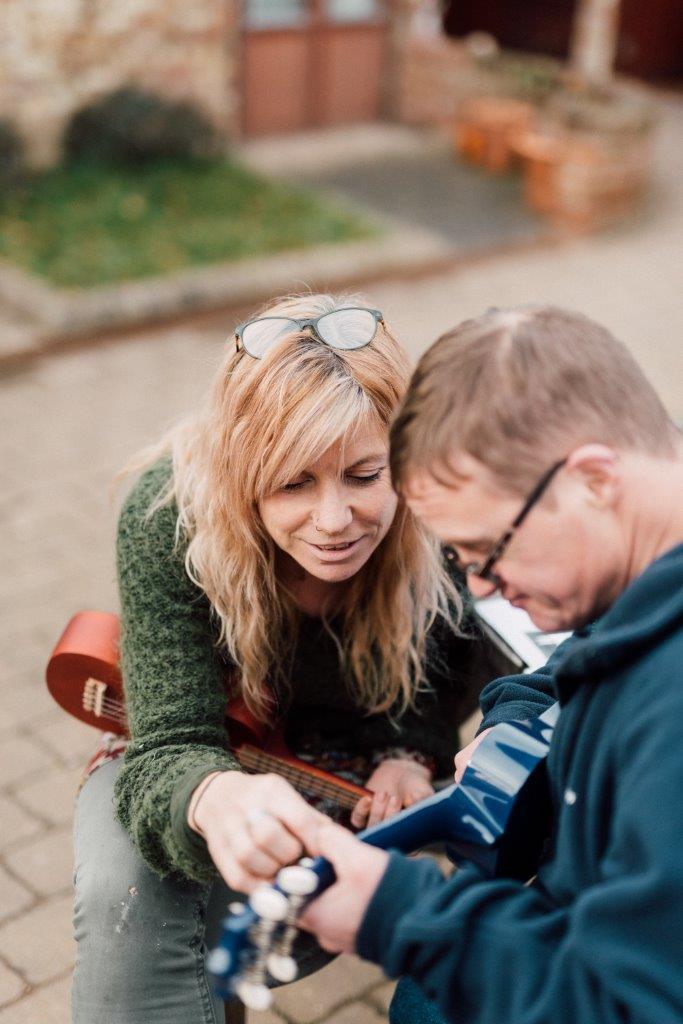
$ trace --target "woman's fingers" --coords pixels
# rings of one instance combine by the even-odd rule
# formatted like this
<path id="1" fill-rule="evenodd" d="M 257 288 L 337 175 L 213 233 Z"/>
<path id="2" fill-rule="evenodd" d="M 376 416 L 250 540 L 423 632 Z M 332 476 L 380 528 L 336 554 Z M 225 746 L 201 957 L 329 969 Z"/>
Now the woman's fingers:
<path id="1" fill-rule="evenodd" d="M 245 892 L 251 892 L 256 885 L 275 876 L 281 867 L 296 861 L 313 842 L 318 829 L 327 819 L 308 805 L 300 795 L 283 779 L 274 775 L 247 776 L 239 772 L 224 772 L 202 790 L 194 805 L 194 828 L 206 839 L 214 863 L 230 887 Z"/>
<path id="2" fill-rule="evenodd" d="M 403 807 L 409 807 L 432 795 L 434 790 L 429 781 L 420 777 L 411 778 L 403 787 Z"/>
<path id="3" fill-rule="evenodd" d="M 351 824 L 356 828 L 368 827 L 389 818 L 403 808 L 418 802 L 433 794 L 434 790 L 429 781 L 424 775 L 415 773 L 404 773 L 397 782 L 397 788 L 391 792 L 384 790 L 379 791 L 370 796 L 361 798 L 356 805 L 351 816 Z"/>
<path id="4" fill-rule="evenodd" d="M 301 843 L 273 815 L 266 811 L 260 811 L 255 814 L 247 812 L 248 827 L 253 841 L 256 847 L 276 860 L 278 867 L 289 864 L 299 858 L 303 852 Z"/>
<path id="5" fill-rule="evenodd" d="M 258 804 L 270 813 L 298 840 L 300 847 L 312 848 L 319 826 L 328 820 L 326 816 L 312 808 L 287 782 L 276 776 L 261 776 L 263 780 L 268 780 L 268 785 L 264 793 L 264 799 Z"/>
<path id="6" fill-rule="evenodd" d="M 269 880 L 274 877 L 282 865 L 280 861 L 257 845 L 251 828 L 237 827 L 231 838 L 230 843 L 232 856 L 241 869 L 256 877 Z"/>
<path id="7" fill-rule="evenodd" d="M 401 799 L 396 795 L 391 795 L 385 792 L 378 792 L 373 799 L 368 818 L 368 826 L 374 825 L 398 812 L 401 808 Z"/>
<path id="8" fill-rule="evenodd" d="M 383 820 L 385 812 L 389 799 L 389 794 L 383 790 L 374 794 L 369 811 L 367 824 L 369 828 Z"/>
<path id="9" fill-rule="evenodd" d="M 350 820 L 353 827 L 360 829 L 366 826 L 372 802 L 371 796 L 360 797 L 352 812 Z"/>
<path id="10" fill-rule="evenodd" d="M 229 888 L 237 892 L 249 894 L 259 885 L 263 883 L 264 878 L 253 874 L 239 863 L 235 858 L 231 847 L 218 850 L 211 849 L 212 858 L 217 869 Z"/>

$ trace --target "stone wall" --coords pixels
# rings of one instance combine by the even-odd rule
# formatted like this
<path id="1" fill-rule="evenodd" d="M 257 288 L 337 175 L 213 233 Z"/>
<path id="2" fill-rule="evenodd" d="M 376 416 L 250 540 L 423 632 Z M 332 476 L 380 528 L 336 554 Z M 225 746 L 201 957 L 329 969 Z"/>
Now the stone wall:
<path id="1" fill-rule="evenodd" d="M 237 8 L 239 0 L 2 0 L 2 29 L 0 33 L 0 116 L 12 120 L 24 137 L 31 162 L 37 166 L 49 165 L 58 157 L 62 130 L 71 113 L 85 102 L 129 82 L 174 99 L 191 100 L 201 107 L 228 138 L 235 132 L 238 115 L 238 96 L 236 85 Z"/>
<path id="2" fill-rule="evenodd" d="M 485 74 L 481 72 L 461 42 L 442 35 L 431 39 L 415 37 L 408 39 L 404 47 L 395 103 L 396 117 L 409 124 L 439 124 L 448 125 L 453 122 L 462 103 L 471 97 L 490 90 L 490 83 Z"/>
<path id="3" fill-rule="evenodd" d="M 476 66 L 462 42 L 448 37 L 442 29 L 440 0 L 391 0 L 391 43 L 392 47 L 390 97 L 387 109 L 393 118 L 414 125 L 448 124 L 454 121 L 459 104 L 482 88 Z"/>

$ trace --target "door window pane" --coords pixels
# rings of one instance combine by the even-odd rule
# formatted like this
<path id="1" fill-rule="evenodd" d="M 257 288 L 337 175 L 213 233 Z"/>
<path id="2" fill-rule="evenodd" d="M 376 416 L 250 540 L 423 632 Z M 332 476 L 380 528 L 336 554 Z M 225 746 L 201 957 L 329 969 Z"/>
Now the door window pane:
<path id="1" fill-rule="evenodd" d="M 306 24 L 308 17 L 308 0 L 246 0 L 245 9 L 246 28 L 255 29 L 300 27 Z"/>
<path id="2" fill-rule="evenodd" d="M 382 5 L 379 0 L 325 0 L 324 7 L 327 19 L 338 23 L 361 22 L 371 21 L 379 19 L 382 13 Z"/>

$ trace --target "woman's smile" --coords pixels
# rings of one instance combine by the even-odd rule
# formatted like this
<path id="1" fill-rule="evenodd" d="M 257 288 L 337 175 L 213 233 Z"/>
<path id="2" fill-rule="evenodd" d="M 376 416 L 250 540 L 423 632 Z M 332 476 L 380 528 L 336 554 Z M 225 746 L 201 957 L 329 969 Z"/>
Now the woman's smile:
<path id="1" fill-rule="evenodd" d="M 365 538 L 365 534 L 355 539 L 326 544 L 321 544 L 309 542 L 305 542 L 310 549 L 311 547 L 319 558 L 324 561 L 341 561 L 355 553 L 358 549 L 361 543 Z"/>

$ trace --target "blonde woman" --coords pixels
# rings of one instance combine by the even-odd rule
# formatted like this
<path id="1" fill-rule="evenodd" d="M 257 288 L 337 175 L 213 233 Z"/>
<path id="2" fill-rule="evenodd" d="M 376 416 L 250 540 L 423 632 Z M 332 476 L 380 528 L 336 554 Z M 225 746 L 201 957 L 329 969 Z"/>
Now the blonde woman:
<path id="1" fill-rule="evenodd" d="M 481 684 L 496 673 L 484 643 L 457 630 L 463 607 L 440 552 L 390 486 L 387 430 L 409 380 L 409 361 L 378 312 L 361 303 L 314 295 L 280 301 L 236 330 L 205 406 L 137 460 L 138 479 L 120 514 L 118 549 L 122 626 L 121 656 L 132 740 L 122 760 L 113 759 L 94 772 L 79 795 L 76 822 L 76 931 L 78 954 L 73 993 L 75 1023 L 203 1024 L 224 1019 L 204 975 L 203 954 L 213 919 L 224 915 L 230 889 L 248 891 L 303 852 L 298 836 L 312 836 L 321 814 L 276 775 L 246 775 L 233 755 L 225 722 L 226 693 L 239 694 L 253 715 L 272 724 L 286 719 L 289 749 L 333 768 L 339 763 L 374 794 L 355 805 L 351 820 L 356 827 L 378 821 L 432 792 L 432 775 L 448 775 L 458 743 L 458 724 L 474 709 Z M 326 959 L 310 941 L 302 954 L 308 971 Z"/>

